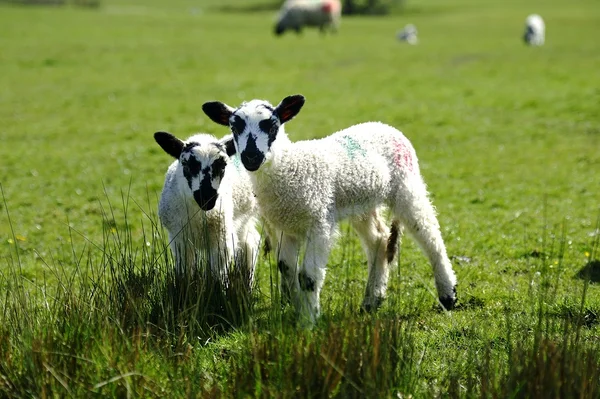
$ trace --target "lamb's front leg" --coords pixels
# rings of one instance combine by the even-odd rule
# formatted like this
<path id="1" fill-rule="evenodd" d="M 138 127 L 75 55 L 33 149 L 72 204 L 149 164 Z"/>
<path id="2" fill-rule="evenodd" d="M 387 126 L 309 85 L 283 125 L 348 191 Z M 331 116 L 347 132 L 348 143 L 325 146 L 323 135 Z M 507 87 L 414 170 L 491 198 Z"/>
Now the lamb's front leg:
<path id="1" fill-rule="evenodd" d="M 300 246 L 300 241 L 296 238 L 289 235 L 279 233 L 278 241 L 279 243 L 277 251 L 278 257 L 278 268 L 280 272 L 281 279 L 280 283 L 281 291 L 281 299 L 282 305 L 286 305 L 292 301 L 293 296 L 297 296 L 298 289 L 297 268 Z"/>
<path id="2" fill-rule="evenodd" d="M 311 233 L 308 237 L 305 255 L 302 267 L 298 275 L 298 280 L 300 291 L 298 297 L 298 302 L 296 305 L 302 319 L 310 324 L 314 324 L 320 313 L 320 292 L 323 286 L 326 273 L 326 267 L 331 247 L 332 237 L 331 230 L 325 233 L 320 231 Z"/>
<path id="3" fill-rule="evenodd" d="M 225 286 L 228 286 L 229 282 L 229 269 L 233 261 L 234 253 L 234 246 L 233 237 L 223 231 L 218 239 L 209 237 L 210 253 L 210 259 L 209 260 L 212 274 L 217 279 Z"/>
<path id="4" fill-rule="evenodd" d="M 243 278 L 246 280 L 249 291 L 251 291 L 253 285 L 255 269 L 259 254 L 259 250 L 261 239 L 260 235 L 253 225 L 252 225 L 240 234 L 237 241 L 238 245 L 235 262 L 236 268 L 243 267 Z"/>

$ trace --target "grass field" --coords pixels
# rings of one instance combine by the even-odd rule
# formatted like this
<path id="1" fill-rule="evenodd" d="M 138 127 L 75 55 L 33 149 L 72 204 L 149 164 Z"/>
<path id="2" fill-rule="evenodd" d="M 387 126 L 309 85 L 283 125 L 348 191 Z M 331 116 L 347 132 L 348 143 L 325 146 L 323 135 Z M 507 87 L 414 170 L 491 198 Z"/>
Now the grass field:
<path id="1" fill-rule="evenodd" d="M 496 1 L 468 0 L 408 0 L 403 11 L 390 16 L 345 18 L 338 35 L 322 37 L 316 30 L 277 38 L 271 34 L 274 13 L 244 1 L 112 0 L 95 9 L 0 6 L 0 182 L 2 190 L 0 205 L 0 396 L 10 397 L 120 396 L 334 397 L 547 397 L 600 396 L 600 287 L 600 194 L 600 4 L 596 0 Z M 235 322 L 207 316 L 202 292 L 177 307 L 162 296 L 170 278 L 164 235 L 156 225 L 157 200 L 170 159 L 151 138 L 155 130 L 166 130 L 183 137 L 202 130 L 222 137 L 227 131 L 202 114 L 201 103 L 217 99 L 233 105 L 256 97 L 276 102 L 295 92 L 305 95 L 308 103 L 286 129 L 293 140 L 320 137 L 361 121 L 379 120 L 398 127 L 412 141 L 439 215 L 442 231 L 459 280 L 459 307 L 450 313 L 438 311 L 431 267 L 410 237 L 404 239 L 398 267 L 394 269 L 388 300 L 375 316 L 358 313 L 366 278 L 366 262 L 355 237 L 343 224 L 341 237 L 330 259 L 328 275 L 321 301 L 323 316 L 312 330 L 297 329 L 288 311 L 280 312 L 274 282 L 274 259 L 261 260 L 256 296 Z M 526 15 L 539 12 L 547 23 L 546 46 L 530 49 L 520 41 Z M 395 32 L 409 22 L 419 28 L 419 46 L 408 46 L 395 41 Z"/>

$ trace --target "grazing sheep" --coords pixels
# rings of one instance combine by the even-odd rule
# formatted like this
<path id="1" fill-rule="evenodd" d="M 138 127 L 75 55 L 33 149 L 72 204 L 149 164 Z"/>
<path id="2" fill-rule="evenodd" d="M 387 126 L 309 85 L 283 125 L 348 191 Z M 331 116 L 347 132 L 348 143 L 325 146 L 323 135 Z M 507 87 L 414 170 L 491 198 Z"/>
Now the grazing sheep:
<path id="1" fill-rule="evenodd" d="M 259 244 L 260 236 L 255 225 L 258 211 L 248 174 L 241 166 L 238 157 L 229 158 L 235 154 L 235 148 L 231 134 L 220 140 L 208 134 L 196 134 L 184 141 L 167 132 L 156 132 L 153 137 L 163 150 L 176 159 L 168 168 L 158 210 L 160 221 L 168 231 L 170 245 L 175 261 L 177 274 L 181 274 L 205 260 L 208 260 L 214 276 L 226 284 L 228 268 L 234 258 L 240 264 L 244 264 L 248 271 L 249 283 L 251 287 Z"/>
<path id="2" fill-rule="evenodd" d="M 404 41 L 412 45 L 414 45 L 418 43 L 417 30 L 414 24 L 408 24 L 402 30 L 397 33 L 397 37 L 399 41 Z"/>
<path id="3" fill-rule="evenodd" d="M 452 309 L 456 301 L 456 278 L 446 251 L 434 209 L 429 200 L 427 190 L 420 173 L 416 155 L 411 143 L 401 132 L 390 126 L 377 122 L 369 122 L 353 126 L 318 140 L 291 142 L 282 125 L 295 117 L 305 103 L 302 95 L 287 96 L 276 108 L 264 100 L 252 100 L 234 108 L 218 101 L 205 103 L 202 110 L 216 123 L 229 126 L 234 136 L 236 148 L 244 167 L 248 170 L 262 215 L 276 232 L 279 239 L 279 269 L 282 275 L 282 296 L 292 300 L 298 310 L 312 323 L 319 315 L 319 298 L 325 275 L 328 256 L 333 244 L 338 222 L 347 218 L 359 236 L 368 259 L 368 280 L 362 307 L 368 311 L 375 310 L 385 298 L 390 264 L 395 255 L 397 240 L 403 228 L 408 229 L 426 253 L 432 265 L 440 303 L 447 309 Z M 381 213 L 383 206 L 387 206 L 394 217 L 389 230 Z M 302 265 L 297 269 L 299 251 L 304 243 L 306 247 Z"/>
<path id="4" fill-rule="evenodd" d="M 542 46 L 545 41 L 545 24 L 541 16 L 536 14 L 532 14 L 527 17 L 526 21 L 525 32 L 523 38 L 525 42 L 529 45 L 534 46 Z"/>
<path id="5" fill-rule="evenodd" d="M 275 26 L 274 33 L 279 36 L 283 34 L 286 30 L 293 29 L 299 34 L 304 26 L 313 26 L 318 27 L 323 33 L 328 26 L 333 31 L 337 31 L 341 18 L 341 4 L 339 0 L 287 0 L 282 6 Z"/>

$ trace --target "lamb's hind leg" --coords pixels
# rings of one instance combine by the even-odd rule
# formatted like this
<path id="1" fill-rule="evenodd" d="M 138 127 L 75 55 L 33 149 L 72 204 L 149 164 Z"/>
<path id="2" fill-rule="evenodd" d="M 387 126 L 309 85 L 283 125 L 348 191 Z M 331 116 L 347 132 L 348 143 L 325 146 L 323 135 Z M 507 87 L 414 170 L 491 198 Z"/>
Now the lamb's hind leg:
<path id="1" fill-rule="evenodd" d="M 395 213 L 418 243 L 428 257 L 432 266 L 440 303 L 448 310 L 453 308 L 457 299 L 456 286 L 457 280 L 450 261 L 447 255 L 445 245 L 441 235 L 439 223 L 436 216 L 435 210 L 428 197 L 425 185 L 421 178 L 414 177 L 407 181 L 396 200 Z"/>
<path id="2" fill-rule="evenodd" d="M 399 227 L 396 221 L 393 225 L 393 232 L 391 233 L 379 211 L 376 209 L 369 213 L 352 218 L 350 221 L 354 229 L 358 235 L 368 260 L 368 278 L 362 308 L 369 312 L 376 310 L 382 303 L 385 298 L 386 294 L 389 276 L 389 264 L 394 259 L 397 246 Z"/>

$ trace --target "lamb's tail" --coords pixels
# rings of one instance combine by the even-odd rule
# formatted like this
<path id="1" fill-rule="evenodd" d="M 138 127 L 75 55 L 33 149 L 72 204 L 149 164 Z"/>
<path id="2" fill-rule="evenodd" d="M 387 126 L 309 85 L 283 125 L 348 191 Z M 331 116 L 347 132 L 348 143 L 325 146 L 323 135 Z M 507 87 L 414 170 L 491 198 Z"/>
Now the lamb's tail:
<path id="1" fill-rule="evenodd" d="M 387 246 L 386 251 L 387 259 L 388 263 L 391 263 L 395 257 L 398 250 L 399 237 L 401 233 L 400 229 L 400 225 L 398 220 L 393 220 L 390 230 L 390 234 L 388 238 Z"/>

